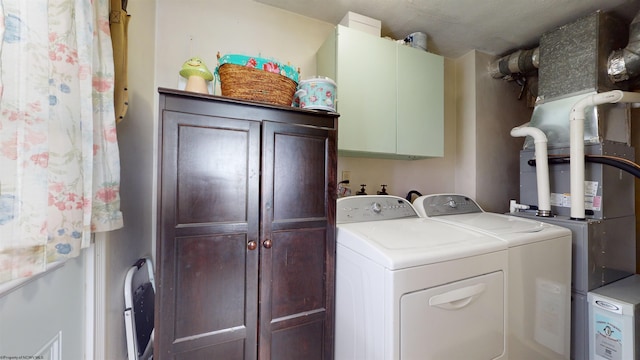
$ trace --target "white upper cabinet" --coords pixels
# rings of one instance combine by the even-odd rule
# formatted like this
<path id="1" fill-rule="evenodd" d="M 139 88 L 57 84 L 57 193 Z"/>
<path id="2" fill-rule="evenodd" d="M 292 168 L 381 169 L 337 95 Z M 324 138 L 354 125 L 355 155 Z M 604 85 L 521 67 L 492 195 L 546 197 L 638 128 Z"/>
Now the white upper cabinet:
<path id="1" fill-rule="evenodd" d="M 411 159 L 444 156 L 444 126 L 443 57 L 339 25 L 317 52 L 318 75 L 335 79 L 338 85 L 336 107 L 340 114 L 338 138 L 339 154 L 345 156 L 360 156 L 386 158 Z"/>

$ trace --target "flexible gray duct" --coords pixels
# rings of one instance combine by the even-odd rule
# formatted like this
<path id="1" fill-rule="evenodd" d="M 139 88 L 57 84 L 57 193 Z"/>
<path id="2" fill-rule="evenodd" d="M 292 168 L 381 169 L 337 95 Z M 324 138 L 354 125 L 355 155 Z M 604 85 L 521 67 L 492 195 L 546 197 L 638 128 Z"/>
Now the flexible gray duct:
<path id="1" fill-rule="evenodd" d="M 629 42 L 626 48 L 615 51 L 611 54 L 608 60 L 608 74 L 613 82 L 620 82 L 636 76 L 640 74 L 640 11 L 631 22 L 629 30 Z"/>
<path id="2" fill-rule="evenodd" d="M 519 50 L 495 61 L 491 64 L 489 70 L 492 77 L 500 80 L 500 78 L 510 80 L 512 79 L 511 74 L 525 74 L 531 71 L 536 70 L 539 66 L 539 48 L 535 48 L 528 50 Z"/>

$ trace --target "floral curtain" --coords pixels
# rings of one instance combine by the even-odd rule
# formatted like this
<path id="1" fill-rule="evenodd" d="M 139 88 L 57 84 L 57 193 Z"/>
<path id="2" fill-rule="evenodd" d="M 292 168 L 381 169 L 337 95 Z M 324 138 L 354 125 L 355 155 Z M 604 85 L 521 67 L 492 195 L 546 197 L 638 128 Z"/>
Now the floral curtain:
<path id="1" fill-rule="evenodd" d="M 45 270 L 47 263 L 77 256 L 82 248 L 89 245 L 92 232 L 113 230 L 122 227 L 119 192 L 120 172 L 113 99 L 114 70 L 109 25 L 109 0 L 0 0 L 0 144 L 0 282 L 31 275 Z"/>

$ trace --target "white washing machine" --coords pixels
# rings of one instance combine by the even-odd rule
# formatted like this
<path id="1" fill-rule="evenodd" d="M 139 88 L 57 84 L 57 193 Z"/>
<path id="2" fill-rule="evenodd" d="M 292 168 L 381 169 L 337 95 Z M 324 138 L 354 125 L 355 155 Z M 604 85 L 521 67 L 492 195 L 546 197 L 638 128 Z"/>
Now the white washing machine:
<path id="1" fill-rule="evenodd" d="M 508 245 L 509 250 L 508 271 L 508 347 L 507 352 L 511 360 L 523 360 L 570 359 L 571 301 L 571 233 L 569 229 L 535 220 L 500 214 L 484 212 L 476 202 L 464 195 L 452 194 L 437 194 L 418 197 L 412 204 L 421 216 L 444 223 L 456 225 L 462 228 L 475 230 L 504 240 Z"/>
<path id="2" fill-rule="evenodd" d="M 395 196 L 366 195 L 341 198 L 337 200 L 337 239 L 335 360 L 443 360 L 470 359 L 475 360 L 506 359 L 506 313 L 507 247 L 505 242 L 494 237 L 441 222 L 419 217 L 412 205 L 404 199 Z"/>

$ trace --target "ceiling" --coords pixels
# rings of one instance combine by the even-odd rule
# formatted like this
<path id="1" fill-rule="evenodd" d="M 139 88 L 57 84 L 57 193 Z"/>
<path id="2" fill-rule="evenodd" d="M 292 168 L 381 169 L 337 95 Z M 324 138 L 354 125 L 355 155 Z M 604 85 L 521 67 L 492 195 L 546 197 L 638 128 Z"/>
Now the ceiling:
<path id="1" fill-rule="evenodd" d="M 528 48 L 536 46 L 541 35 L 599 10 L 610 12 L 624 20 L 629 22 L 640 9 L 640 0 L 386 0 L 254 0 L 259 2 L 337 25 L 348 11 L 377 19 L 382 21 L 382 36 L 388 36 L 398 40 L 413 32 L 419 31 L 428 34 L 428 50 L 446 57 L 456 58 L 474 49 L 494 55 L 504 55 L 514 50 Z"/>

